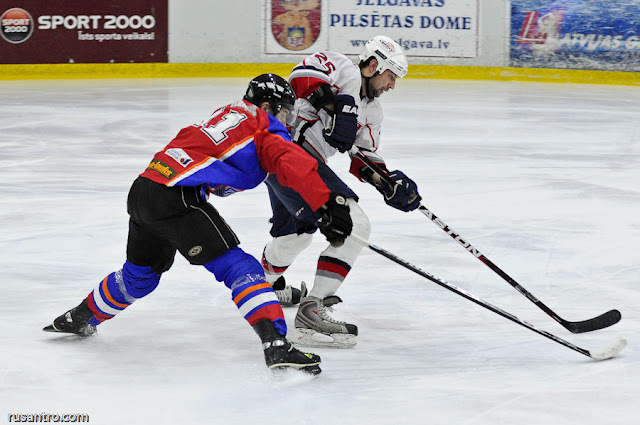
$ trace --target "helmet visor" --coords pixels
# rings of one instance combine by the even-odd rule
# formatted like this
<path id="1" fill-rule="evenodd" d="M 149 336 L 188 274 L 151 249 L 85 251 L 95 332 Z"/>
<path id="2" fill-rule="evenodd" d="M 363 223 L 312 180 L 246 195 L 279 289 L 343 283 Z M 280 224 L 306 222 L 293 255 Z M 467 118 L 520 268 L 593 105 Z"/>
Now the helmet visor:
<path id="1" fill-rule="evenodd" d="M 285 109 L 288 113 L 286 117 L 286 125 L 290 127 L 294 124 L 297 118 L 298 113 L 297 109 L 294 105 L 287 103 L 277 103 L 276 108 L 276 115 Z"/>

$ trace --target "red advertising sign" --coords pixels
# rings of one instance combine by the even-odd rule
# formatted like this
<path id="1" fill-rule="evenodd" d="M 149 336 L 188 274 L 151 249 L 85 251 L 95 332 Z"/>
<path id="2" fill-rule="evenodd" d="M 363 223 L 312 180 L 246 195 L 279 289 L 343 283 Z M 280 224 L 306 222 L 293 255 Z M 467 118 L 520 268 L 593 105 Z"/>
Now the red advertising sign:
<path id="1" fill-rule="evenodd" d="M 0 0 L 0 64 L 77 63 L 168 62 L 168 0 L 102 0 L 89 2 L 85 0 Z"/>

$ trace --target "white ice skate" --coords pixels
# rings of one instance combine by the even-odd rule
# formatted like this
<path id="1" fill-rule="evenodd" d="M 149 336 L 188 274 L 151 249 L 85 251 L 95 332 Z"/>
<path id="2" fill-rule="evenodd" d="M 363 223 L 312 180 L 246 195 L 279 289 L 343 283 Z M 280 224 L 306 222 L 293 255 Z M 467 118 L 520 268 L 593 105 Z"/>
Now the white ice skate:
<path id="1" fill-rule="evenodd" d="M 358 331 L 356 325 L 351 324 L 336 320 L 330 317 L 327 310 L 331 309 L 331 306 L 341 302 L 340 298 L 334 295 L 328 297 L 323 300 L 316 297 L 306 297 L 301 300 L 299 309 L 295 319 L 295 330 L 289 333 L 289 340 L 295 345 L 311 347 L 351 348 L 356 345 L 356 338 Z"/>

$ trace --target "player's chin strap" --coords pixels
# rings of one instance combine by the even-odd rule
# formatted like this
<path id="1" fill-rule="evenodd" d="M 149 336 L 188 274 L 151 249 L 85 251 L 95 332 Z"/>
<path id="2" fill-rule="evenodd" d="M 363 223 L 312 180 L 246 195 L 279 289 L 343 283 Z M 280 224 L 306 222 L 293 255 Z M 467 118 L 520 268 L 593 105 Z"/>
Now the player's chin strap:
<path id="1" fill-rule="evenodd" d="M 370 99 L 372 99 L 374 98 L 370 96 L 369 88 L 370 84 L 370 80 L 376 76 L 380 74 L 379 73 L 377 70 L 371 77 L 367 77 L 363 76 L 361 77 L 364 78 L 365 82 L 364 86 L 365 90 L 365 94 L 363 97 L 361 93 L 361 98 L 366 97 Z"/>
<path id="2" fill-rule="evenodd" d="M 477 258 L 538 307 L 572 333 L 580 333 L 592 331 L 612 326 L 621 320 L 621 313 L 617 310 L 611 310 L 593 318 L 581 321 L 574 322 L 563 319 L 496 265 L 477 249 L 464 239 L 441 219 L 423 205 L 421 203 L 417 209 L 431 220 L 434 224 L 440 228 L 452 238 L 467 251 Z M 395 186 L 395 183 L 387 173 L 387 172 L 368 158 L 355 144 L 350 151 L 351 155 L 361 160 L 369 168 L 383 179 Z"/>

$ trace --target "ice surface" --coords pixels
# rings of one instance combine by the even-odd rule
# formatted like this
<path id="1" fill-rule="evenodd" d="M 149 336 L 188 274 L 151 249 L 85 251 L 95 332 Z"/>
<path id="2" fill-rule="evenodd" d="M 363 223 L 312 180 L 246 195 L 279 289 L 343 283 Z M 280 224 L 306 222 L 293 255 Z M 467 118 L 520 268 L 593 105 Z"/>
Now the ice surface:
<path id="1" fill-rule="evenodd" d="M 637 425 L 640 393 L 639 339 L 640 271 L 640 88 L 590 85 L 402 80 L 395 91 L 382 95 L 385 117 L 381 153 L 391 169 L 401 169 L 418 184 L 426 206 L 537 297 L 567 320 L 585 320 L 617 307 L 623 320 L 609 329 L 578 335 L 570 334 L 452 240 L 419 212 L 405 214 L 385 206 L 377 192 L 349 175 L 347 158 L 332 158 L 331 165 L 357 191 L 373 225 L 371 242 L 531 323 L 586 349 L 596 349 L 620 334 L 630 343 L 615 359 L 596 362 L 491 313 L 366 249 L 338 293 L 343 299 L 333 316 L 359 325 L 358 345 L 352 350 L 316 349 L 323 359 L 323 374 L 315 379 L 297 375 L 274 377 L 265 368 L 257 337 L 239 315 L 227 289 L 204 270 L 178 258 L 155 292 L 100 328 L 97 336 L 85 340 L 40 331 L 55 317 L 75 305 L 106 275 L 124 262 L 127 226 L 126 193 L 133 179 L 180 128 L 206 118 L 215 108 L 242 96 L 246 81 L 233 79 L 130 80 L 0 82 L 0 279 L 0 423 L 10 420 L 8 414 L 51 413 L 87 413 L 92 424 L 414 424 Z M 240 236 L 245 250 L 259 257 L 267 238 L 269 206 L 265 187 L 212 201 Z M 287 272 L 288 282 L 312 282 L 316 256 L 325 246 L 320 236 Z M 291 327 L 296 309 L 284 311 Z"/>

